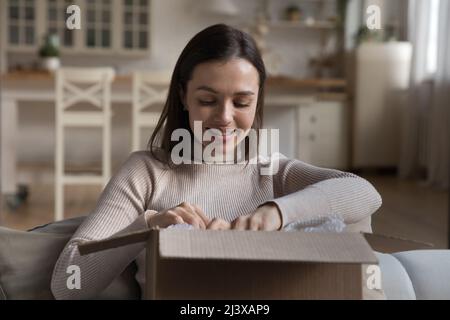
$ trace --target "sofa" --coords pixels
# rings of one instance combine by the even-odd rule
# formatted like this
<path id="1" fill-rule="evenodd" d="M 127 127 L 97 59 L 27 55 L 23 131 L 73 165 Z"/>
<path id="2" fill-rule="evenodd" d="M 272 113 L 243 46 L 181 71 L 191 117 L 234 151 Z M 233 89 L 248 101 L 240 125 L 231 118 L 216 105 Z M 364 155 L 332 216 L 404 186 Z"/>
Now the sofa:
<path id="1" fill-rule="evenodd" d="M 61 251 L 79 225 L 85 217 L 77 217 L 36 227 L 28 231 L 19 231 L 0 227 L 0 300 L 33 299 L 54 299 L 50 289 L 50 285 L 53 268 Z M 385 299 L 405 300 L 424 299 L 450 299 L 450 250 L 414 250 L 391 254 L 375 253 L 379 261 L 382 277 L 382 284 Z M 133 262 L 102 292 L 95 298 L 104 300 L 119 299 L 140 299 L 140 289 L 134 277 L 136 266 Z"/>

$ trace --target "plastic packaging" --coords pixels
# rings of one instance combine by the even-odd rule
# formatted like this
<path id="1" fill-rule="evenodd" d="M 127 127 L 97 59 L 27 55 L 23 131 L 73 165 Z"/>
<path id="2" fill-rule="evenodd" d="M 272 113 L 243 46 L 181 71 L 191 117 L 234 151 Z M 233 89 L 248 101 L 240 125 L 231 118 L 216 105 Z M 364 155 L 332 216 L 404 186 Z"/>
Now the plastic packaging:
<path id="1" fill-rule="evenodd" d="M 295 221 L 287 225 L 283 230 L 286 231 L 293 231 L 316 232 L 332 232 L 339 233 L 344 231 L 346 225 L 342 216 L 338 214 L 332 214 L 327 216 L 318 218 L 313 221 L 306 222 L 300 221 Z"/>

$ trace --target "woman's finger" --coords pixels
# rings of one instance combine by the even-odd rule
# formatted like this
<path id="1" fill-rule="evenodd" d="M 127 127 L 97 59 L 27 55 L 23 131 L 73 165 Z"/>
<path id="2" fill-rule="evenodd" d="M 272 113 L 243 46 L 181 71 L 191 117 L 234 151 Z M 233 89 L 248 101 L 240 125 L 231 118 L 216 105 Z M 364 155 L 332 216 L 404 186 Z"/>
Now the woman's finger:
<path id="1" fill-rule="evenodd" d="M 193 208 L 196 213 L 198 214 L 205 224 L 206 227 L 210 222 L 210 220 L 199 206 L 195 204 L 190 204 Z"/>
<path id="2" fill-rule="evenodd" d="M 176 207 L 174 210 L 177 214 L 181 216 L 185 222 L 195 227 L 196 228 L 200 228 L 205 229 L 206 227 L 201 219 L 196 214 L 189 211 L 182 207 Z"/>
<path id="3" fill-rule="evenodd" d="M 202 210 L 198 207 L 196 207 L 200 210 L 197 210 L 193 204 L 185 202 L 185 206 L 183 208 L 190 212 L 196 216 L 200 219 L 202 224 L 202 228 L 205 229 L 209 222 L 207 217 L 203 214 Z"/>
<path id="4" fill-rule="evenodd" d="M 204 221 L 203 217 L 196 211 L 192 204 L 189 203 L 184 201 L 178 206 L 175 208 L 181 208 L 185 210 L 190 214 L 191 214 L 200 220 L 199 222 L 199 226 L 203 229 L 205 229 L 208 223 Z"/>
<path id="5" fill-rule="evenodd" d="M 214 218 L 211 222 L 207 227 L 207 229 L 212 230 L 226 230 L 230 229 L 230 223 L 222 219 L 218 218 Z"/>
<path id="6" fill-rule="evenodd" d="M 261 225 L 261 223 L 260 219 L 259 219 L 254 216 L 253 216 L 249 218 L 249 230 L 256 231 L 265 229 L 263 228 L 265 227 Z"/>
<path id="7" fill-rule="evenodd" d="M 181 217 L 171 210 L 168 210 L 168 211 L 157 214 L 154 215 L 149 218 L 149 225 L 152 227 L 166 228 L 167 227 L 174 224 L 180 224 L 185 223 L 182 217 Z"/>
<path id="8" fill-rule="evenodd" d="M 240 216 L 231 223 L 231 229 L 240 230 L 245 230 L 249 228 L 248 223 L 249 221 L 248 216 Z"/>

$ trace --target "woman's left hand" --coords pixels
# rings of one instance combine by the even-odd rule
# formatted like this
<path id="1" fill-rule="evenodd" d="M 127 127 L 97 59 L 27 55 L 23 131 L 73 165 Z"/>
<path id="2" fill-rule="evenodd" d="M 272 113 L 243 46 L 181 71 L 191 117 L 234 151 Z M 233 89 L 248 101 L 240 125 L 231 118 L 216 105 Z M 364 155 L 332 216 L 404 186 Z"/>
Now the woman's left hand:
<path id="1" fill-rule="evenodd" d="M 275 203 L 268 203 L 258 208 L 250 214 L 238 217 L 238 218 L 231 222 L 231 229 L 242 230 L 258 230 L 269 231 L 280 230 L 282 222 L 281 215 L 280 211 Z"/>

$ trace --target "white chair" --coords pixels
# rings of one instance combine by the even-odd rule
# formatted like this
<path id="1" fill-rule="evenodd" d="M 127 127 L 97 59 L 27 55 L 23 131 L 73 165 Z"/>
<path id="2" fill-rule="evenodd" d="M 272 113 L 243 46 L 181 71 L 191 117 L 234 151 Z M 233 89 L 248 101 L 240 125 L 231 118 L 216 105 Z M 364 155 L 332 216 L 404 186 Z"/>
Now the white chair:
<path id="1" fill-rule="evenodd" d="M 109 179 L 111 174 L 111 84 L 115 76 L 114 70 L 110 68 L 62 68 L 57 71 L 56 78 L 56 139 L 55 162 L 55 220 L 62 220 L 64 217 L 64 185 L 77 185 L 98 184 L 105 186 Z M 89 174 L 66 174 L 64 154 L 64 127 L 93 128 L 102 128 L 102 168 L 101 175 Z M 95 111 L 79 111 L 71 110 L 68 108 L 80 102 L 89 104 L 95 107 Z"/>
<path id="2" fill-rule="evenodd" d="M 140 150 L 141 140 L 141 128 L 155 128 L 162 112 L 153 110 L 147 112 L 145 109 L 160 105 L 165 103 L 167 97 L 168 89 L 170 82 L 170 74 L 166 72 L 135 72 L 133 75 L 132 112 L 132 151 Z"/>

